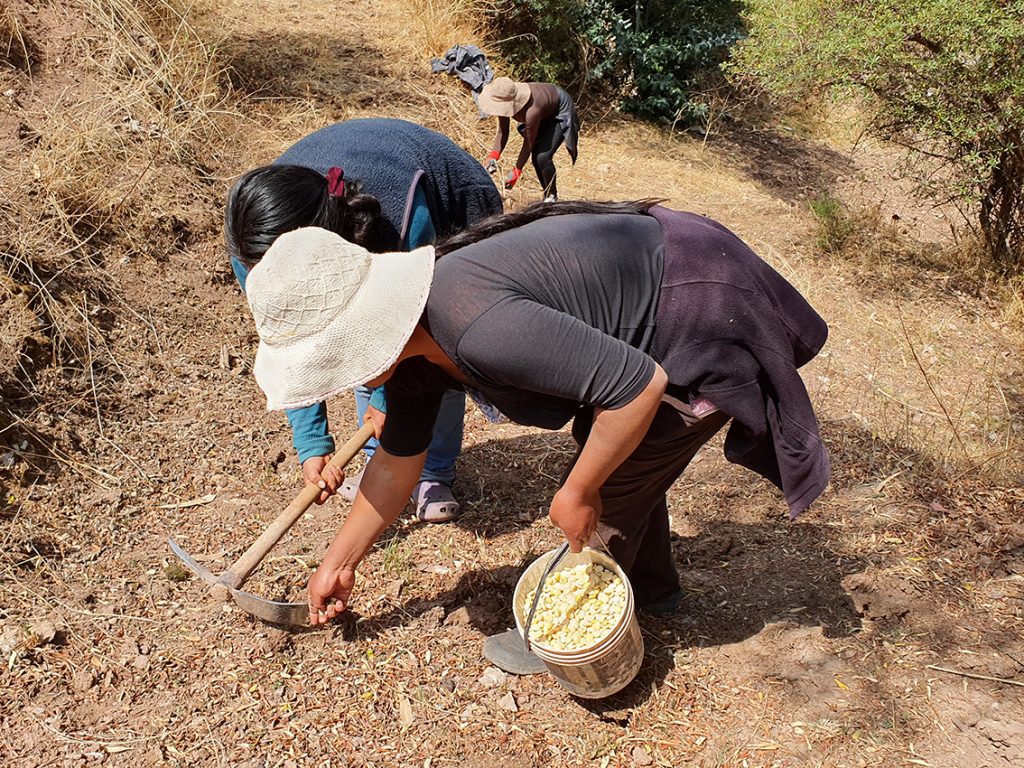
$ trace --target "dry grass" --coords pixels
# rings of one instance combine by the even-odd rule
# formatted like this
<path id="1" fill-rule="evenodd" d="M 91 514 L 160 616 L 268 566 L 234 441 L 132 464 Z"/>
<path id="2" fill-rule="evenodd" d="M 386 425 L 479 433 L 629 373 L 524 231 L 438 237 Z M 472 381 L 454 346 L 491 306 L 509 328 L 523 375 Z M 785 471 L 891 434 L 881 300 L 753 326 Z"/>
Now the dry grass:
<path id="1" fill-rule="evenodd" d="M 227 98 L 223 88 L 222 71 L 214 53 L 216 40 L 209 40 L 210 30 L 196 27 L 205 20 L 203 4 L 186 0 L 149 0 L 139 3 L 122 0 L 84 0 L 84 9 L 91 23 L 104 33 L 103 41 L 93 53 L 107 78 L 119 85 L 121 105 L 128 120 L 135 120 L 160 137 L 180 159 L 187 161 L 197 155 L 195 141 L 207 142 L 216 125 L 214 116 L 224 110 Z"/>
<path id="2" fill-rule="evenodd" d="M 390 0 L 381 4 L 385 12 L 379 17 L 382 27 L 392 28 L 396 17 L 407 14 L 409 18 L 408 33 L 403 39 L 394 41 L 396 58 L 394 72 L 403 82 L 402 92 L 413 99 L 408 106 L 409 118 L 443 133 L 472 154 L 480 155 L 488 144 L 489 134 L 493 127 L 492 121 L 480 121 L 469 92 L 457 78 L 437 74 L 425 80 L 421 74 L 428 66 L 431 58 L 440 56 L 454 44 L 475 45 L 483 50 L 497 75 L 501 74 L 502 60 L 496 50 L 487 42 L 485 14 L 497 10 L 500 1 L 474 2 L 468 0 Z"/>
<path id="3" fill-rule="evenodd" d="M 0 726 L 0 750 L 42 764 L 95 759 L 110 765 L 477 765 L 629 766 L 642 748 L 661 766 L 961 764 L 935 730 L 970 740 L 951 720 L 965 700 L 922 667 L 1020 651 L 1019 581 L 996 584 L 1005 597 L 984 597 L 984 580 L 1012 554 L 1006 522 L 1021 502 L 1019 487 L 982 489 L 978 468 L 1009 477 L 1020 439 L 1011 414 L 1019 334 L 1005 329 L 1024 314 L 1019 285 L 1010 291 L 1003 313 L 910 256 L 893 265 L 885 228 L 865 260 L 824 256 L 814 244 L 814 221 L 795 183 L 780 192 L 744 162 L 759 147 L 702 142 L 609 114 L 585 123 L 578 166 L 559 158 L 563 195 L 605 200 L 658 195 L 728 224 L 812 300 L 833 328 L 825 354 L 804 370 L 834 461 L 833 487 L 798 524 L 785 524 L 779 494 L 721 458 L 720 442 L 704 453 L 670 495 L 687 602 L 686 621 L 644 621 L 647 664 L 630 693 L 593 706 L 572 701 L 546 675 L 482 686 L 481 636 L 506 628 L 511 591 L 524 561 L 558 543 L 559 533 L 543 518 L 572 445 L 568 436 L 487 422 L 470 407 L 456 488 L 467 514 L 451 527 L 402 522 L 374 548 L 360 574 L 354 615 L 334 629 L 286 634 L 209 603 L 203 586 L 171 568 L 163 537 L 171 532 L 215 571 L 239 554 L 295 492 L 300 477 L 293 458 L 269 471 L 266 456 L 288 449 L 290 435 L 281 415 L 264 413 L 251 375 L 215 363 L 226 344 L 250 364 L 255 340 L 236 291 L 215 280 L 223 264 L 212 225 L 228 177 L 332 120 L 371 115 L 400 116 L 428 124 L 476 154 L 493 131 L 454 78 L 429 75 L 429 58 L 455 42 L 480 43 L 465 3 L 394 0 L 340 6 L 328 0 L 245 1 L 222 5 L 218 28 L 256 51 L 280 89 L 249 93 L 237 117 L 217 73 L 223 55 L 190 47 L 206 34 L 171 11 L 145 16 L 142 42 L 134 6 L 88 2 L 102 36 L 84 41 L 99 88 L 65 110 L 50 102 L 29 105 L 23 116 L 36 131 L 10 184 L 0 184 L 0 249 L 9 278 L 0 277 L 0 302 L 31 322 L 11 321 L 14 336 L 29 333 L 39 312 L 73 344 L 85 343 L 79 373 L 89 373 L 89 353 L 120 357 L 128 376 L 110 387 L 116 407 L 73 406 L 54 411 L 82 440 L 49 476 L 6 486 L 0 514 L 0 619 L 28 625 L 37 616 L 54 617 L 65 640 L 10 656 L 2 688 L 12 714 Z M 338 501 L 312 510 L 251 580 L 251 589 L 293 598 L 347 508 Z M 912 614 L 892 624 L 856 616 L 844 578 L 857 571 L 884 576 L 877 597 L 895 596 Z M 106 348 L 93 330 L 96 287 L 81 295 L 88 274 L 121 281 L 107 303 L 127 329 Z M 205 242 L 185 252 L 151 236 L 152 218 L 172 214 L 200 230 Z M 354 417 L 348 398 L 330 403 L 333 428 L 347 431 Z M 539 191 L 529 174 L 506 204 L 535 200 Z M 162 508 L 216 491 L 216 500 L 199 508 Z M 807 153 L 780 156 L 781 171 L 816 159 Z M 376 70 L 350 60 L 371 49 L 381 54 Z M 790 647 L 764 627 L 783 618 Z M 39 430 L 18 456 L 37 450 L 48 434 Z M 1004 698 L 1002 719 L 1019 715 L 1019 705 Z M 116 81 L 120 108 L 102 92 Z M 757 161 L 787 148 L 770 142 Z M 518 712 L 500 705 L 512 693 Z M 153 353 L 139 346 L 156 335 Z"/>
<path id="4" fill-rule="evenodd" d="M 4 379 L 18 375 L 22 353 L 27 343 L 36 339 L 36 317 L 30 306 L 31 288 L 18 283 L 6 275 L 0 275 L 0 333 L 0 387 L 5 383 Z"/>
<path id="5" fill-rule="evenodd" d="M 430 60 L 457 43 L 481 47 L 497 73 L 503 64 L 484 38 L 484 14 L 500 5 L 495 2 L 478 3 L 467 0 L 382 0 L 348 10 L 355 20 L 344 40 L 345 46 L 376 51 L 377 65 L 352 73 L 349 61 L 339 62 L 339 38 L 323 32 L 331 26 L 334 14 L 329 4 L 312 2 L 304 5 L 302 12 L 281 22 L 280 30 L 288 30 L 284 40 L 266 37 L 262 25 L 241 15 L 236 21 L 227 57 L 242 60 L 243 71 L 235 72 L 233 78 L 250 84 L 255 92 L 237 94 L 246 103 L 237 127 L 245 133 L 228 173 L 229 178 L 257 164 L 268 162 L 293 142 L 335 120 L 379 116 L 401 117 L 441 132 L 475 156 L 483 156 L 492 136 L 493 121 L 481 121 L 467 89 L 456 78 L 430 74 Z M 250 64 L 251 45 L 268 44 L 267 59 L 286 63 L 269 73 L 244 71 Z M 292 64 L 294 37 L 301 37 L 301 63 Z M 259 91 L 270 80 L 269 95 Z"/>
<path id="6" fill-rule="evenodd" d="M 1012 285 L 991 280 L 980 248 L 969 239 L 920 240 L 880 202 L 848 205 L 826 193 L 809 204 L 816 220 L 815 249 L 830 259 L 831 269 L 841 276 L 839 286 L 832 282 L 817 305 L 833 326 L 826 359 L 810 367 L 826 369 L 817 378 L 826 383 L 817 395 L 824 408 L 870 432 L 878 464 L 894 466 L 907 484 L 924 489 L 954 484 L 962 491 L 972 487 L 980 491 L 1019 475 L 1024 466 L 1020 458 L 1020 432 L 1014 403 L 1019 384 L 1007 370 L 1005 362 L 1015 356 L 1020 337 L 1014 330 L 1015 292 Z M 1003 308 L 988 317 L 988 309 Z"/>
<path id="7" fill-rule="evenodd" d="M 55 222 L 66 237 L 83 244 L 95 233 L 102 231 L 125 233 L 130 227 L 132 210 L 138 207 L 128 199 L 132 191 L 137 188 L 146 169 L 145 154 L 126 132 L 119 131 L 119 106 L 98 99 L 72 114 L 58 110 L 44 112 L 37 124 L 40 138 L 28 158 L 32 174 L 44 192 L 43 202 L 48 212 L 56 214 Z M 39 260 L 53 260 L 54 254 L 41 254 Z"/>
<path id="8" fill-rule="evenodd" d="M 161 230 L 161 222 L 187 197 L 203 198 L 203 169 L 196 159 L 205 153 L 227 99 L 212 45 L 195 25 L 201 19 L 196 4 L 175 0 L 148 0 L 140 4 L 121 0 L 87 0 L 67 10 L 62 22 L 90 32 L 79 36 L 74 53 L 91 61 L 89 80 L 18 106 L 18 117 L 25 123 L 21 147 L 2 168 L 4 189 L 0 212 L 5 237 L 0 243 L 3 270 L 12 284 L 24 287 L 20 302 L 9 293 L 4 304 L 34 315 L 34 322 L 20 321 L 15 327 L 34 331 L 6 338 L 1 377 L 5 386 L 15 379 L 29 388 L 32 365 L 47 361 L 19 359 L 30 337 L 51 344 L 55 361 L 83 360 L 91 354 L 89 336 L 102 337 L 92 316 L 82 308 L 103 303 L 111 279 L 101 265 L 115 249 L 120 258 L 149 251 Z M 0 45 L 26 53 L 30 49 L 14 17 L 6 11 L 0 18 Z M 20 360 L 20 371 L 11 365 Z"/>
<path id="9" fill-rule="evenodd" d="M 1024 337 L 1024 278 L 1017 278 L 1006 283 L 1004 287 L 1003 310 L 1004 322 L 1014 327 L 1021 329 Z"/>
<path id="10" fill-rule="evenodd" d="M 30 71 L 35 52 L 34 47 L 25 30 L 23 20 L 11 8 L 3 7 L 0 11 L 0 61 L 6 61 L 18 70 Z"/>
<path id="11" fill-rule="evenodd" d="M 422 59 L 422 54 L 437 56 L 455 44 L 473 44 L 485 50 L 490 61 L 494 53 L 484 43 L 486 26 L 484 15 L 489 12 L 497 12 L 502 4 L 499 0 L 488 0 L 484 2 L 475 2 L 471 0 L 408 0 L 405 4 L 411 14 L 411 23 L 407 29 L 408 50 Z"/>

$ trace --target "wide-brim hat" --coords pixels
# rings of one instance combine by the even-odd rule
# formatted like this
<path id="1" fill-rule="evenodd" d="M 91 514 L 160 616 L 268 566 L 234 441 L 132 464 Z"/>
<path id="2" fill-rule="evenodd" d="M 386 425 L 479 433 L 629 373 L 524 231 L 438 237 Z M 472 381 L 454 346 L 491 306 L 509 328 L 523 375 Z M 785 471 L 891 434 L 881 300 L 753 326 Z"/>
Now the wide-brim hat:
<path id="1" fill-rule="evenodd" d="M 481 110 L 491 115 L 510 117 L 519 112 L 527 103 L 531 94 L 529 84 L 516 82 L 507 77 L 499 77 L 483 88 L 478 96 L 478 104 Z"/>
<path id="2" fill-rule="evenodd" d="M 409 252 L 374 254 L 328 230 L 312 227 L 292 231 L 278 237 L 246 278 L 247 297 L 260 338 L 254 368 L 255 379 L 267 397 L 267 409 L 278 410 L 305 407 L 376 378 L 393 365 L 412 334 L 424 310 L 432 279 L 435 259 L 433 246 L 425 246 Z"/>

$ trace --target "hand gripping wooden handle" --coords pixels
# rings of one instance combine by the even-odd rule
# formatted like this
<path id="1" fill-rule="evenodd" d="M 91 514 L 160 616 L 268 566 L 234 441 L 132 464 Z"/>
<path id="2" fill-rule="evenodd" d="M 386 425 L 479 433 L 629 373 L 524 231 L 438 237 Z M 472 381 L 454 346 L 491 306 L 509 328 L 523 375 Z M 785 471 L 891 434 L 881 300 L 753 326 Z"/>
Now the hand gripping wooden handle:
<path id="1" fill-rule="evenodd" d="M 214 596 L 221 600 L 227 600 L 230 596 L 228 590 L 240 587 L 269 551 L 298 520 L 314 502 L 322 490 L 310 482 L 294 500 L 265 530 L 260 536 L 232 566 L 218 578 L 218 584 L 213 587 Z M 375 433 L 372 421 L 368 420 L 333 456 L 327 465 L 339 468 L 345 467 Z"/>

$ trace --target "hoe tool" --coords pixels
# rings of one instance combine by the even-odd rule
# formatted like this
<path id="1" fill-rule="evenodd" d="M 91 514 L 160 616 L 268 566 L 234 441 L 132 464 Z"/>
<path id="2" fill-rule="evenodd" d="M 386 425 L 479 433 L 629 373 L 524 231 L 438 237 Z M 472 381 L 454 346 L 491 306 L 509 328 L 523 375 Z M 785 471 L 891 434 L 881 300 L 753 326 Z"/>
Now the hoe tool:
<path id="1" fill-rule="evenodd" d="M 227 602 L 230 598 L 241 610 L 270 623 L 300 625 L 308 623 L 308 605 L 304 602 L 291 603 L 274 601 L 254 595 L 241 589 L 243 583 L 274 546 L 315 501 L 321 490 L 313 484 L 308 484 L 287 508 L 271 523 L 261 535 L 230 568 L 217 576 L 198 563 L 171 538 L 167 540 L 171 549 L 191 571 L 211 585 L 211 593 L 218 601 Z M 373 424 L 369 420 L 333 456 L 328 465 L 340 468 L 346 466 L 373 435 Z"/>

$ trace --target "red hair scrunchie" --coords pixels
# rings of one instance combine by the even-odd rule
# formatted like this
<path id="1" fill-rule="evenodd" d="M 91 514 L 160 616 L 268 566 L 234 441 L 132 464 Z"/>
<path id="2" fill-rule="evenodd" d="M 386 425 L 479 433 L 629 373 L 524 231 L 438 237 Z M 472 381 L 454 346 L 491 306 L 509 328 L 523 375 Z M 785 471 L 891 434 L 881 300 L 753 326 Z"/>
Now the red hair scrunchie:
<path id="1" fill-rule="evenodd" d="M 345 191 L 345 185 L 343 169 L 336 167 L 331 167 L 326 174 L 328 195 L 335 198 L 344 197 Z"/>

